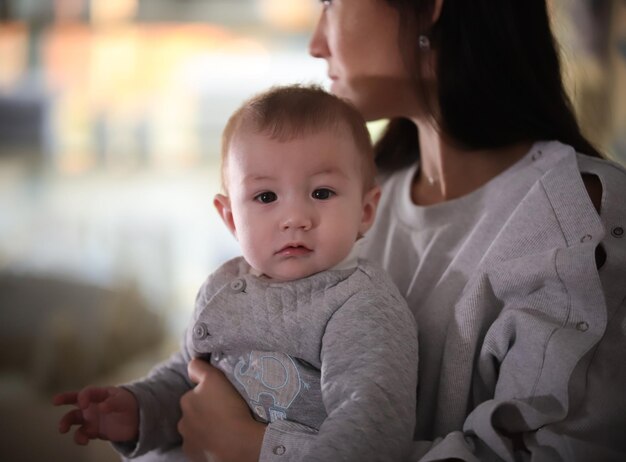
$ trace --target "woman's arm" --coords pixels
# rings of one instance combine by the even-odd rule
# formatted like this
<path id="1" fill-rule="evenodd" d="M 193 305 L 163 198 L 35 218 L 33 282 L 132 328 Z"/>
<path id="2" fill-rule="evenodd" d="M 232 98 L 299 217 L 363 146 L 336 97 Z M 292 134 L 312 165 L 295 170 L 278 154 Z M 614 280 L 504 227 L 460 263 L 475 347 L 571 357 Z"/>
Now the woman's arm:
<path id="1" fill-rule="evenodd" d="M 191 461 L 206 461 L 206 452 L 222 462 L 234 462 L 257 461 L 265 432 L 265 425 L 253 419 L 248 406 L 221 371 L 213 367 L 208 363 L 195 358 L 189 363 L 188 370 L 190 379 L 197 384 L 193 390 L 183 396 L 180 402 L 182 414 L 178 429 L 183 439 L 183 451 Z"/>
<path id="2" fill-rule="evenodd" d="M 424 461 L 444 460 L 448 457 L 511 460 L 515 459 L 584 461 L 588 460 L 619 461 L 626 457 L 626 443 L 623 430 L 626 426 L 626 371 L 622 366 L 626 352 L 626 244 L 621 231 L 626 215 L 626 172 L 616 166 L 581 156 L 579 166 L 561 166 L 544 177 L 534 196 L 530 195 L 501 235 L 503 241 L 507 236 L 518 235 L 514 242 L 520 255 L 491 266 L 482 282 L 492 290 L 494 300 L 503 305 L 498 308 L 499 315 L 484 337 L 477 366 L 473 388 L 476 404 L 464 423 L 463 430 L 447 435 L 435 444 L 424 442 L 420 452 Z M 581 171 L 599 175 L 604 189 L 599 218 L 597 204 L 592 205 L 579 178 L 578 167 Z M 539 241 L 520 234 L 523 229 L 553 229 L 544 236 L 561 236 L 565 243 L 541 252 Z M 468 301 L 481 299 L 475 293 L 465 298 L 467 311 L 474 309 Z M 502 247 L 510 253 L 511 244 Z M 598 249 L 605 257 L 598 259 Z M 548 205 L 542 208 L 539 198 Z"/>

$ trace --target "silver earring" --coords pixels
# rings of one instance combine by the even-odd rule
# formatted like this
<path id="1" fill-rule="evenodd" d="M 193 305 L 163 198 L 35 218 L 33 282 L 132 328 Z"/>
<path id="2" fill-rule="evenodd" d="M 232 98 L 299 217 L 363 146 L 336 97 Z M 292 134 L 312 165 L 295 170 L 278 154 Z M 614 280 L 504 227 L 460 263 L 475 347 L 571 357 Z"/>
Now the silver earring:
<path id="1" fill-rule="evenodd" d="M 419 48 L 424 51 L 429 50 L 430 48 L 430 41 L 427 35 L 419 35 L 418 40 Z"/>

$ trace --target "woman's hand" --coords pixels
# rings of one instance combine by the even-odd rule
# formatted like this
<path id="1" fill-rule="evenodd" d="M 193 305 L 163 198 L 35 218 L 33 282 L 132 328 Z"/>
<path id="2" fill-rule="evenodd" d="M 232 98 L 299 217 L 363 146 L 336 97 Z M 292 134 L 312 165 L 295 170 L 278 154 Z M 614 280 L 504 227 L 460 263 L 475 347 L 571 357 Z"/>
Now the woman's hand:
<path id="1" fill-rule="evenodd" d="M 181 398 L 182 417 L 178 425 L 178 429 L 183 439 L 183 451 L 190 460 L 205 462 L 209 457 L 224 462 L 246 462 L 258 461 L 265 432 L 265 425 L 254 420 L 247 405 L 222 372 L 202 360 L 194 359 L 189 363 L 188 370 L 190 379 L 198 385 Z"/>

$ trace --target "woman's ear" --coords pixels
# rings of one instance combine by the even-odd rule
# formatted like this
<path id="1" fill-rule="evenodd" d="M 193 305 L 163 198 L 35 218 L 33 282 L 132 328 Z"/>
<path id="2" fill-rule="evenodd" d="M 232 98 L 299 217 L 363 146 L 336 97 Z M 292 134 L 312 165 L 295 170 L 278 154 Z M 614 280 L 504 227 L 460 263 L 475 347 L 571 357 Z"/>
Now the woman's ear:
<path id="1" fill-rule="evenodd" d="M 380 186 L 376 185 L 364 194 L 361 221 L 359 228 L 359 235 L 362 236 L 369 230 L 375 220 L 377 207 L 380 199 L 381 193 Z"/>
<path id="2" fill-rule="evenodd" d="M 218 213 L 227 227 L 234 236 L 237 237 L 236 230 L 229 197 L 222 194 L 216 194 L 213 203 Z"/>

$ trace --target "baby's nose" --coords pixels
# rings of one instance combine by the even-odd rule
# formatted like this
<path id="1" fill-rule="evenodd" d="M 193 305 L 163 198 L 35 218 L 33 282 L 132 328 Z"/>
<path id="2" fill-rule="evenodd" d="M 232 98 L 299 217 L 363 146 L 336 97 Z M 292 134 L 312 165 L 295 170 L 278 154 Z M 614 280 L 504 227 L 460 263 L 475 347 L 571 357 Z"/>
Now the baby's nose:
<path id="1" fill-rule="evenodd" d="M 281 229 L 283 230 L 294 229 L 307 230 L 311 229 L 313 224 L 313 220 L 310 214 L 301 208 L 299 209 L 296 208 L 286 215 L 284 219 L 281 224 Z"/>

